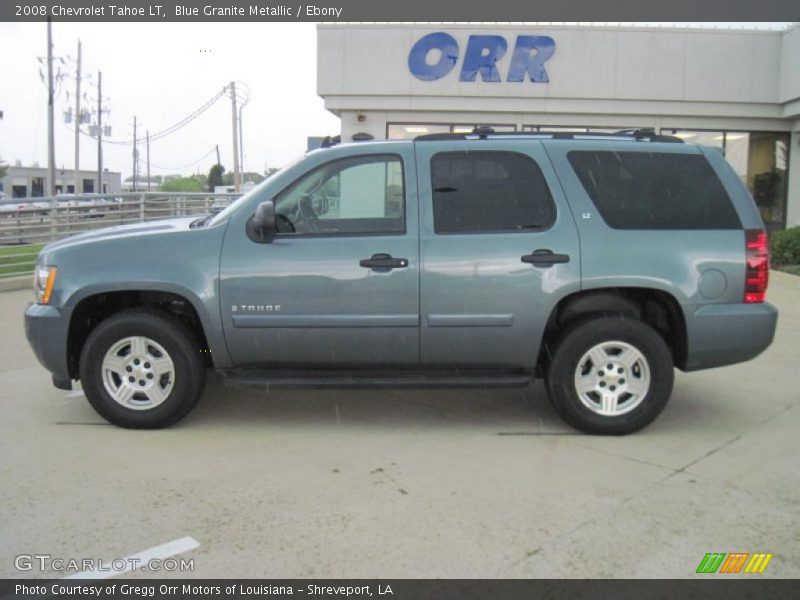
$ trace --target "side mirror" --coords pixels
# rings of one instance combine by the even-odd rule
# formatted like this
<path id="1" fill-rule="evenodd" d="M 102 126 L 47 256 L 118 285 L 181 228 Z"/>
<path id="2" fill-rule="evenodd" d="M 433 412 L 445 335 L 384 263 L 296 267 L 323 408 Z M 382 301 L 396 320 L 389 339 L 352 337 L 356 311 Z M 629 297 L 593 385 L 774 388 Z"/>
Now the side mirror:
<path id="1" fill-rule="evenodd" d="M 248 237 L 255 242 L 260 243 L 271 243 L 276 233 L 277 229 L 276 224 L 275 209 L 273 201 L 269 200 L 259 204 L 253 216 L 248 220 L 246 228 Z"/>

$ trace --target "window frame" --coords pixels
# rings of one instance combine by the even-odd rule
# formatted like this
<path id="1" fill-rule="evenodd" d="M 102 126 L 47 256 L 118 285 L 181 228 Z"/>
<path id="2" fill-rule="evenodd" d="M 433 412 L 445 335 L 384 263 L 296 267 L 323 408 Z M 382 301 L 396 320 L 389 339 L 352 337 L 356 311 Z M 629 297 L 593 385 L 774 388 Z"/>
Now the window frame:
<path id="1" fill-rule="evenodd" d="M 344 163 L 352 161 L 364 160 L 363 164 L 369 164 L 373 162 L 382 162 L 386 164 L 391 161 L 398 161 L 400 165 L 402 186 L 402 229 L 397 231 L 343 232 L 306 232 L 298 233 L 276 232 L 275 239 L 325 238 L 334 237 L 366 237 L 389 236 L 402 236 L 407 234 L 408 228 L 406 170 L 403 156 L 397 153 L 380 153 L 376 154 L 357 154 L 335 158 L 317 165 L 297 177 L 271 197 L 277 209 L 278 198 L 284 194 L 299 182 L 322 169 L 327 168 L 336 163 Z M 370 158 L 377 159 L 372 161 L 365 160 Z M 341 173 L 344 169 L 340 169 L 337 173 Z"/>
<path id="2" fill-rule="evenodd" d="M 539 233 L 548 231 L 554 227 L 558 219 L 558 207 L 550 184 L 539 162 L 533 157 L 526 153 L 515 150 L 446 150 L 432 154 L 429 163 L 431 191 L 431 217 L 433 233 L 438 236 L 459 235 L 478 235 Z M 534 228 L 518 229 L 473 230 L 455 231 L 437 231 L 434 192 L 433 162 L 436 157 L 448 154 L 452 155 L 473 156 L 484 154 L 507 154 L 520 156 L 530 161 L 537 168 L 548 193 L 548 198 L 552 211 L 552 217 L 548 225 Z"/>

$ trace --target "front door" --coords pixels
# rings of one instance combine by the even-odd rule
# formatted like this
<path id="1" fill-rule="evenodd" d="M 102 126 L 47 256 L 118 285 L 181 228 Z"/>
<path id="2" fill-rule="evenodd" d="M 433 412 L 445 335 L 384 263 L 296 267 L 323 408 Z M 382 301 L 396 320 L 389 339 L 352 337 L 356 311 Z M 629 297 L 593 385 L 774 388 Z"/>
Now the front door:
<path id="1" fill-rule="evenodd" d="M 383 154 L 360 154 L 321 162 L 274 197 L 278 232 L 271 244 L 255 243 L 247 237 L 243 222 L 229 224 L 223 248 L 221 268 L 222 318 L 230 354 L 238 366 L 297 368 L 415 366 L 419 358 L 419 291 L 417 206 L 413 152 L 409 147 Z"/>
<path id="2" fill-rule="evenodd" d="M 574 220 L 555 174 L 539 140 L 511 140 L 470 140 L 468 149 L 463 142 L 435 143 L 423 141 L 416 142 L 421 216 L 421 363 L 427 365 L 491 368 L 532 369 L 536 363 L 542 333 L 557 300 L 580 288 L 579 242 Z"/>

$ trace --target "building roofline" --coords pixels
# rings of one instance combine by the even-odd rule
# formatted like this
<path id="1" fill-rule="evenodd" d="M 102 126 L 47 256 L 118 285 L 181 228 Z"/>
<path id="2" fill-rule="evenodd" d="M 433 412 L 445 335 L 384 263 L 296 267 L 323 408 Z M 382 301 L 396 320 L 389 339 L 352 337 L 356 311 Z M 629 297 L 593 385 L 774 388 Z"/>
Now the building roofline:
<path id="1" fill-rule="evenodd" d="M 340 29 L 344 28 L 359 29 L 395 28 L 400 29 L 406 29 L 413 27 L 424 29 L 439 27 L 446 27 L 452 29 L 506 29 L 511 30 L 523 28 L 532 28 L 565 31 L 614 31 L 637 32 L 707 33 L 730 34 L 745 34 L 782 35 L 800 27 L 800 23 L 791 24 L 782 29 L 770 29 L 726 27 L 711 27 L 693 26 L 689 27 L 650 25 L 627 25 L 621 24 L 609 25 L 590 23 L 544 22 L 375 22 L 371 23 L 355 22 L 342 22 L 338 23 L 317 23 L 317 29 Z"/>

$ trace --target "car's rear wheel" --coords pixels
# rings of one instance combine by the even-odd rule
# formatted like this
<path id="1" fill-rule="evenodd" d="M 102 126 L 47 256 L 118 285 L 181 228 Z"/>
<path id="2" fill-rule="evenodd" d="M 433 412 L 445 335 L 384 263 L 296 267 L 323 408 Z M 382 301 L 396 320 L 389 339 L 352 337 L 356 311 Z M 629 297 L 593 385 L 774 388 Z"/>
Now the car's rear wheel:
<path id="1" fill-rule="evenodd" d="M 147 309 L 135 309 L 121 312 L 106 319 L 94 329 L 85 343 L 80 360 L 80 373 L 84 391 L 91 404 L 99 414 L 112 423 L 122 427 L 154 429 L 168 426 L 183 418 L 195 405 L 203 390 L 206 372 L 199 341 L 192 331 L 175 317 L 166 312 Z"/>
<path id="2" fill-rule="evenodd" d="M 672 354 L 662 337 L 648 325 L 636 319 L 611 315 L 591 318 L 569 325 L 557 341 L 547 373 L 547 390 L 554 408 L 565 421 L 576 428 L 587 433 L 620 435 L 637 431 L 652 422 L 664 408 L 671 394 L 674 378 Z"/>

